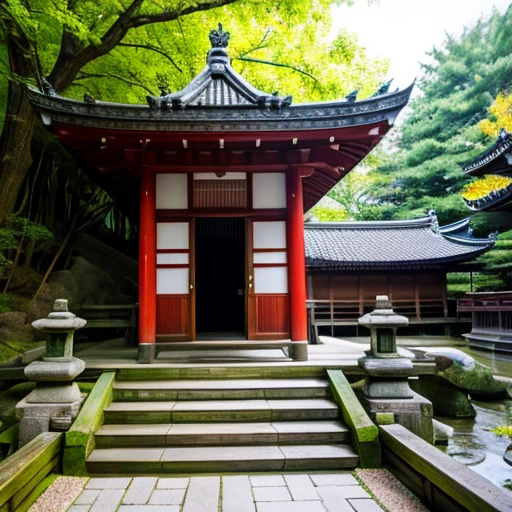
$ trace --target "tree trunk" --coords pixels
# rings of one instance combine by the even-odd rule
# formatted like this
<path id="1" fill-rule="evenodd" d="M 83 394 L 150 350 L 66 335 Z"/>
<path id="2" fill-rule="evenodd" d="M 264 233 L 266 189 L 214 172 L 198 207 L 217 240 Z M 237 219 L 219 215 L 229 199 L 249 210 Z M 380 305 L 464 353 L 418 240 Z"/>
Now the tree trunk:
<path id="1" fill-rule="evenodd" d="M 11 82 L 9 86 L 7 110 L 0 145 L 0 225 L 4 222 L 14 211 L 19 192 L 32 162 L 31 151 L 31 142 L 35 127 L 36 115 L 30 105 L 25 85 Z"/>

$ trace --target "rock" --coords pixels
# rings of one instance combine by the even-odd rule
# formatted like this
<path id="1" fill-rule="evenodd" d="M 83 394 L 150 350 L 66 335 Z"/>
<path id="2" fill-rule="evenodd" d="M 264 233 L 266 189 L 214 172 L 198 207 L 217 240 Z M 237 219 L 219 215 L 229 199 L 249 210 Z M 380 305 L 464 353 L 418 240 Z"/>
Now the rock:
<path id="1" fill-rule="evenodd" d="M 510 444 L 507 448 L 503 457 L 504 461 L 511 466 L 512 466 L 512 444 Z"/>
<path id="2" fill-rule="evenodd" d="M 17 343 L 27 341 L 34 341 L 34 331 L 29 324 L 26 323 L 27 316 L 25 313 L 13 311 L 0 314 L 0 342 L 8 343 L 12 341 Z"/>
<path id="3" fill-rule="evenodd" d="M 114 285 L 114 281 L 109 275 L 90 263 L 82 257 L 76 257 L 70 270 L 77 286 L 77 300 L 79 304 L 104 304 L 105 293 L 98 294 L 98 291 L 106 287 Z"/>
<path id="4" fill-rule="evenodd" d="M 443 423 L 435 419 L 433 419 L 434 436 L 435 444 L 441 444 L 446 445 L 453 436 L 454 434 L 454 429 L 450 426 Z"/>
<path id="5" fill-rule="evenodd" d="M 423 375 L 416 379 L 409 379 L 409 386 L 416 392 L 432 402 L 435 416 L 456 417 L 475 417 L 476 413 L 470 401 L 467 393 L 459 389 L 448 381 L 437 376 L 433 375 Z"/>
<path id="6" fill-rule="evenodd" d="M 458 388 L 468 393 L 474 398 L 485 399 L 494 399 L 507 396 L 506 387 L 504 383 L 496 380 L 490 368 L 482 364 L 475 361 L 472 357 L 457 349 L 447 347 L 441 348 L 429 349 L 427 348 L 421 349 L 426 357 L 434 357 L 438 368 L 437 375 L 449 382 Z"/>

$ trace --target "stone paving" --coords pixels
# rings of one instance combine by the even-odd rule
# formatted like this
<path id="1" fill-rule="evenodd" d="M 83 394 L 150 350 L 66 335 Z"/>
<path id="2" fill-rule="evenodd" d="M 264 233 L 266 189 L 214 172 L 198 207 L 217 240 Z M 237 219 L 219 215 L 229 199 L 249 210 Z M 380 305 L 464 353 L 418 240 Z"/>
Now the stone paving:
<path id="1" fill-rule="evenodd" d="M 101 478 L 91 478 L 79 496 L 69 508 L 67 512 L 271 512 L 382 512 L 381 508 L 362 487 L 353 475 L 348 472 L 337 472 L 328 474 L 246 475 L 215 476 L 167 477 Z"/>

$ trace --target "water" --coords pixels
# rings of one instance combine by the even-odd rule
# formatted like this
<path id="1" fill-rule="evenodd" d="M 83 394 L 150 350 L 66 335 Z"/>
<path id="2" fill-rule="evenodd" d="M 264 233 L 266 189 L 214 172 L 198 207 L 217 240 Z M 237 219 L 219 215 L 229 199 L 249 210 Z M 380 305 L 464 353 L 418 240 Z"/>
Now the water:
<path id="1" fill-rule="evenodd" d="M 465 464 L 479 474 L 501 487 L 509 480 L 512 482 L 512 467 L 503 460 L 503 454 L 512 440 L 498 437 L 489 430 L 495 427 L 508 424 L 512 419 L 507 416 L 507 408 L 512 412 L 512 399 L 490 402 L 472 402 L 478 415 L 473 419 L 437 418 L 441 421 L 453 427 L 456 433 L 447 447 L 440 448 L 460 462 Z M 494 374 L 512 378 L 512 356 L 496 354 L 485 351 L 480 351 L 462 347 L 457 348 L 472 356 L 475 360 L 490 367 Z"/>

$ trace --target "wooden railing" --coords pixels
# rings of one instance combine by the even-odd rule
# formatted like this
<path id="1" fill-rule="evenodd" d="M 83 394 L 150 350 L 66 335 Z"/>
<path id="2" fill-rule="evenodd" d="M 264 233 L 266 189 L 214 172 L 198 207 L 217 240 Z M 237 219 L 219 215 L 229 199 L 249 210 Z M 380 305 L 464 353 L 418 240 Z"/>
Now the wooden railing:
<path id="1" fill-rule="evenodd" d="M 475 296 L 459 299 L 457 306 L 458 313 L 472 313 L 472 333 L 476 333 L 480 332 L 485 333 L 508 333 L 512 332 L 512 293 L 481 295 L 475 294 Z"/>
<path id="2" fill-rule="evenodd" d="M 375 308 L 375 297 L 370 300 L 362 300 L 358 301 L 350 300 L 308 300 L 307 303 L 310 313 L 310 319 L 313 324 L 318 325 L 351 325 L 356 324 L 359 317 L 371 311 Z M 393 300 L 392 304 L 394 311 L 398 314 L 408 317 L 411 322 L 416 323 L 426 319 L 431 319 L 436 318 L 440 319 L 447 318 L 447 311 L 442 299 L 421 299 L 420 301 L 408 300 Z"/>

